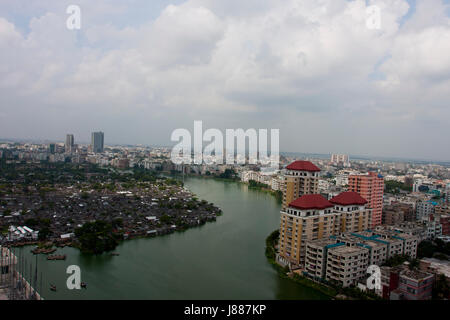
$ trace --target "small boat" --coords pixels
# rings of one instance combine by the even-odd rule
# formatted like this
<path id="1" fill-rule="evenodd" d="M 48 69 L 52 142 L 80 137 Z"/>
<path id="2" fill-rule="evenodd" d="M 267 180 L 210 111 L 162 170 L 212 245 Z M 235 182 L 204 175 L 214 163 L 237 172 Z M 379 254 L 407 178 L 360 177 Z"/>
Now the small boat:
<path id="1" fill-rule="evenodd" d="M 82 281 L 80 285 L 81 287 L 86 289 L 87 287 L 87 283 L 83 282 Z"/>
<path id="2" fill-rule="evenodd" d="M 54 248 L 34 248 L 36 249 L 31 250 L 32 253 L 36 255 L 37 254 L 50 254 L 56 251 L 56 249 Z"/>
<path id="3" fill-rule="evenodd" d="M 50 286 L 50 290 L 52 291 L 56 291 L 56 286 L 51 284 Z"/>
<path id="4" fill-rule="evenodd" d="M 66 259 L 66 255 L 49 255 L 48 257 L 47 255 L 47 260 L 64 260 Z"/>
<path id="5" fill-rule="evenodd" d="M 114 252 L 109 255 L 113 256 L 118 256 L 121 254 Z"/>

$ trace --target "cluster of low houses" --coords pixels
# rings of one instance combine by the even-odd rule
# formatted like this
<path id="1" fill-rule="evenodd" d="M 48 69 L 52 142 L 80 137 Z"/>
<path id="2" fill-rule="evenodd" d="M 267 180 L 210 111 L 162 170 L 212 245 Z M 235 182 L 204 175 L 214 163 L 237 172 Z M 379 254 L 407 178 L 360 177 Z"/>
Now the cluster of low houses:
<path id="1" fill-rule="evenodd" d="M 7 236 L 6 237 L 7 240 L 10 241 L 33 240 L 37 240 L 38 238 L 39 231 L 35 231 L 32 229 L 26 226 L 13 226 L 11 225 L 8 230 L 9 231 Z"/>

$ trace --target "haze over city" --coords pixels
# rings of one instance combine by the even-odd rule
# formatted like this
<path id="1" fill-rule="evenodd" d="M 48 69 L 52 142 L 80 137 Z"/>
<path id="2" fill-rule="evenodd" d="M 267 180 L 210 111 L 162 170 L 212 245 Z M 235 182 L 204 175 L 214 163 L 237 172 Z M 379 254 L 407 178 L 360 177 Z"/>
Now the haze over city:
<path id="1" fill-rule="evenodd" d="M 66 9 L 73 1 L 45 1 L 3 0 L 0 5 L 0 138 L 64 140 L 65 133 L 73 133 L 77 141 L 89 142 L 91 131 L 105 131 L 105 144 L 169 145 L 171 132 L 178 127 L 192 130 L 194 120 L 202 120 L 205 128 L 276 128 L 280 129 L 280 151 L 319 153 L 340 153 L 422 159 L 450 160 L 450 150 L 448 141 L 450 84 L 450 2 L 441 0 L 402 0 L 356 1 L 334 0 L 315 1 L 229 0 L 147 1 L 79 0 L 76 4 L 81 8 L 82 20 L 81 30 L 68 30 Z M 366 25 L 366 5 L 378 5 L 381 10 L 381 29 L 369 29 Z"/>

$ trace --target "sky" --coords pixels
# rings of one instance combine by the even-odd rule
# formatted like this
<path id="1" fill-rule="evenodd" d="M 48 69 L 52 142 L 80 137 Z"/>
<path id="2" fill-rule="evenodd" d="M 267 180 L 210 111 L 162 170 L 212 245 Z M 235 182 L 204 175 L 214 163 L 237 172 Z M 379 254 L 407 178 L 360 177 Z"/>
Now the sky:
<path id="1" fill-rule="evenodd" d="M 1 0 L 0 5 L 0 138 L 64 140 L 67 133 L 74 133 L 76 142 L 88 142 L 92 131 L 105 131 L 105 144 L 169 145 L 171 134 L 178 127 L 192 131 L 195 120 L 202 120 L 204 129 L 280 129 L 280 149 L 285 152 L 334 153 L 450 161 L 450 0 L 444 0 L 207 0 L 68 0 Z M 66 26 L 68 5 L 78 5 L 81 10 L 81 30 L 69 30 Z M 380 7 L 380 29 L 368 28 L 366 8 L 371 5 Z"/>

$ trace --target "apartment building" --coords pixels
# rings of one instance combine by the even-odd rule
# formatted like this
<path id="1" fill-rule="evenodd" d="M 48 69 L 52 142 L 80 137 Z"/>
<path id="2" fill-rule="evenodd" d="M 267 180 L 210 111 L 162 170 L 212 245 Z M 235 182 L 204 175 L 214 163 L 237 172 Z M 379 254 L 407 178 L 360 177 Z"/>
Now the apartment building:
<path id="1" fill-rule="evenodd" d="M 304 266 L 305 262 L 305 241 L 327 238 L 332 235 L 337 235 L 343 232 L 355 232 L 364 230 L 369 227 L 370 219 L 370 209 L 365 209 L 365 203 L 368 202 L 356 193 L 350 192 L 345 192 L 334 197 L 329 201 L 319 194 L 305 195 L 290 203 L 287 209 L 281 211 L 279 250 L 280 262 L 285 265 L 289 264 L 296 267 Z"/>
<path id="2" fill-rule="evenodd" d="M 334 246 L 328 250 L 325 280 L 332 282 L 336 282 L 345 287 L 352 285 L 356 285 L 357 281 L 365 277 L 367 272 L 367 268 L 369 264 L 369 249 L 363 246 L 351 246 L 342 245 L 338 246 Z"/>
<path id="3" fill-rule="evenodd" d="M 382 233 L 381 235 L 379 234 L 375 234 L 375 236 L 378 236 L 377 241 L 380 242 L 385 243 L 387 247 L 387 257 L 392 257 L 396 255 L 403 255 L 404 253 L 404 247 L 403 245 L 404 241 L 394 236 L 387 235 Z"/>
<path id="4" fill-rule="evenodd" d="M 372 215 L 371 228 L 382 224 L 383 192 L 384 194 L 384 178 L 380 175 L 374 172 L 370 172 L 366 175 L 349 175 L 349 186 L 348 190 L 350 191 L 359 193 L 368 202 L 367 207 L 372 209 Z"/>
<path id="5" fill-rule="evenodd" d="M 362 244 L 370 250 L 369 257 L 369 265 L 375 265 L 380 266 L 385 263 L 388 258 L 388 249 L 386 244 L 380 242 L 369 240 L 362 242 Z"/>
<path id="6" fill-rule="evenodd" d="M 307 242 L 306 245 L 305 268 L 305 272 L 311 277 L 317 279 L 325 279 L 326 273 L 327 258 L 328 250 L 336 246 L 340 246 L 345 245 L 344 243 L 336 242 L 336 240 L 331 238 L 321 239 L 313 241 Z"/>
<path id="7" fill-rule="evenodd" d="M 450 261 L 445 261 L 432 258 L 424 258 L 420 260 L 419 267 L 422 271 L 434 274 L 436 278 L 442 276 L 440 275 L 444 275 L 445 278 L 448 285 L 450 285 Z M 450 299 L 450 295 L 446 299 Z"/>
<path id="8" fill-rule="evenodd" d="M 297 268 L 305 264 L 305 242 L 308 240 L 314 240 L 329 236 L 338 233 L 340 228 L 339 222 L 341 215 L 333 210 L 334 205 L 322 196 L 317 194 L 307 194 L 291 202 L 287 209 L 281 211 L 279 250 L 278 261 L 284 265 L 289 265 L 293 268 Z"/>
<path id="9" fill-rule="evenodd" d="M 435 206 L 434 211 L 436 215 L 450 215 L 450 204 L 443 204 Z"/>
<path id="10" fill-rule="evenodd" d="M 330 160 L 332 164 L 337 165 L 349 166 L 350 163 L 348 155 L 340 154 L 332 154 Z"/>
<path id="11" fill-rule="evenodd" d="M 431 240 L 442 235 L 442 226 L 438 220 L 430 220 L 432 221 L 428 221 L 424 222 L 426 233 L 426 238 L 429 240 Z"/>
<path id="12" fill-rule="evenodd" d="M 446 260 L 440 260 L 433 258 L 424 258 L 420 260 L 419 267 L 421 270 L 426 272 L 433 273 L 436 275 L 444 275 L 446 279 L 450 286 L 450 261 Z"/>
<path id="13" fill-rule="evenodd" d="M 366 272 L 368 267 L 372 265 L 382 266 L 389 258 L 395 255 L 407 255 L 415 259 L 417 252 L 418 238 L 413 236 L 389 231 L 382 233 L 380 229 L 379 232 L 367 231 L 356 233 L 344 233 L 326 238 L 306 242 L 304 275 L 316 280 L 320 279 L 330 281 L 335 280 L 345 287 L 356 283 L 367 276 Z"/>
<path id="14" fill-rule="evenodd" d="M 286 167 L 282 183 L 283 183 L 283 195 L 282 208 L 285 209 L 289 206 L 289 204 L 303 195 L 310 194 L 317 194 L 318 192 L 319 174 L 321 170 L 314 164 L 308 161 L 295 161 Z"/>
<path id="15" fill-rule="evenodd" d="M 396 202 L 392 202 L 392 203 L 384 206 L 382 213 L 382 225 L 396 225 L 404 222 L 405 221 L 416 221 L 416 214 L 413 205 L 409 204 Z"/>
<path id="16" fill-rule="evenodd" d="M 437 203 L 431 200 L 418 200 L 416 204 L 416 219 L 420 221 L 421 220 L 427 220 L 430 215 L 434 214 Z"/>
<path id="17" fill-rule="evenodd" d="M 411 270 L 406 268 L 399 272 L 398 288 L 390 293 L 390 300 L 430 300 L 432 296 L 432 290 L 435 277 L 433 274 L 421 271 Z"/>
<path id="18" fill-rule="evenodd" d="M 446 214 L 444 215 L 440 215 L 440 221 L 442 232 L 441 230 L 442 235 L 450 235 L 450 214 Z"/>
<path id="19" fill-rule="evenodd" d="M 367 201 L 363 198 L 356 192 L 343 192 L 329 200 L 334 206 L 334 211 L 341 213 L 340 218 L 340 232 L 356 232 L 364 230 L 369 228 L 371 220 L 371 209 L 366 208 Z"/>
<path id="20" fill-rule="evenodd" d="M 404 212 L 400 211 L 396 211 L 387 209 L 383 209 L 382 220 L 382 224 L 385 225 L 396 225 L 401 223 L 405 221 L 405 219 Z"/>
<path id="21" fill-rule="evenodd" d="M 338 238 L 342 241 L 359 242 L 371 248 L 371 264 L 381 265 L 388 259 L 396 255 L 407 255 L 413 258 L 415 258 L 417 254 L 417 247 L 419 242 L 419 238 L 411 235 L 393 231 L 378 226 L 374 231 L 365 231 L 357 233 L 352 233 L 349 235 L 342 235 Z"/>
<path id="22" fill-rule="evenodd" d="M 305 268 L 303 274 L 315 280 L 323 280 L 336 282 L 345 287 L 355 284 L 367 275 L 366 273 L 367 269 L 370 264 L 370 248 L 361 243 L 351 242 L 344 242 L 334 237 L 323 239 L 307 242 L 306 247 L 306 258 Z"/>

